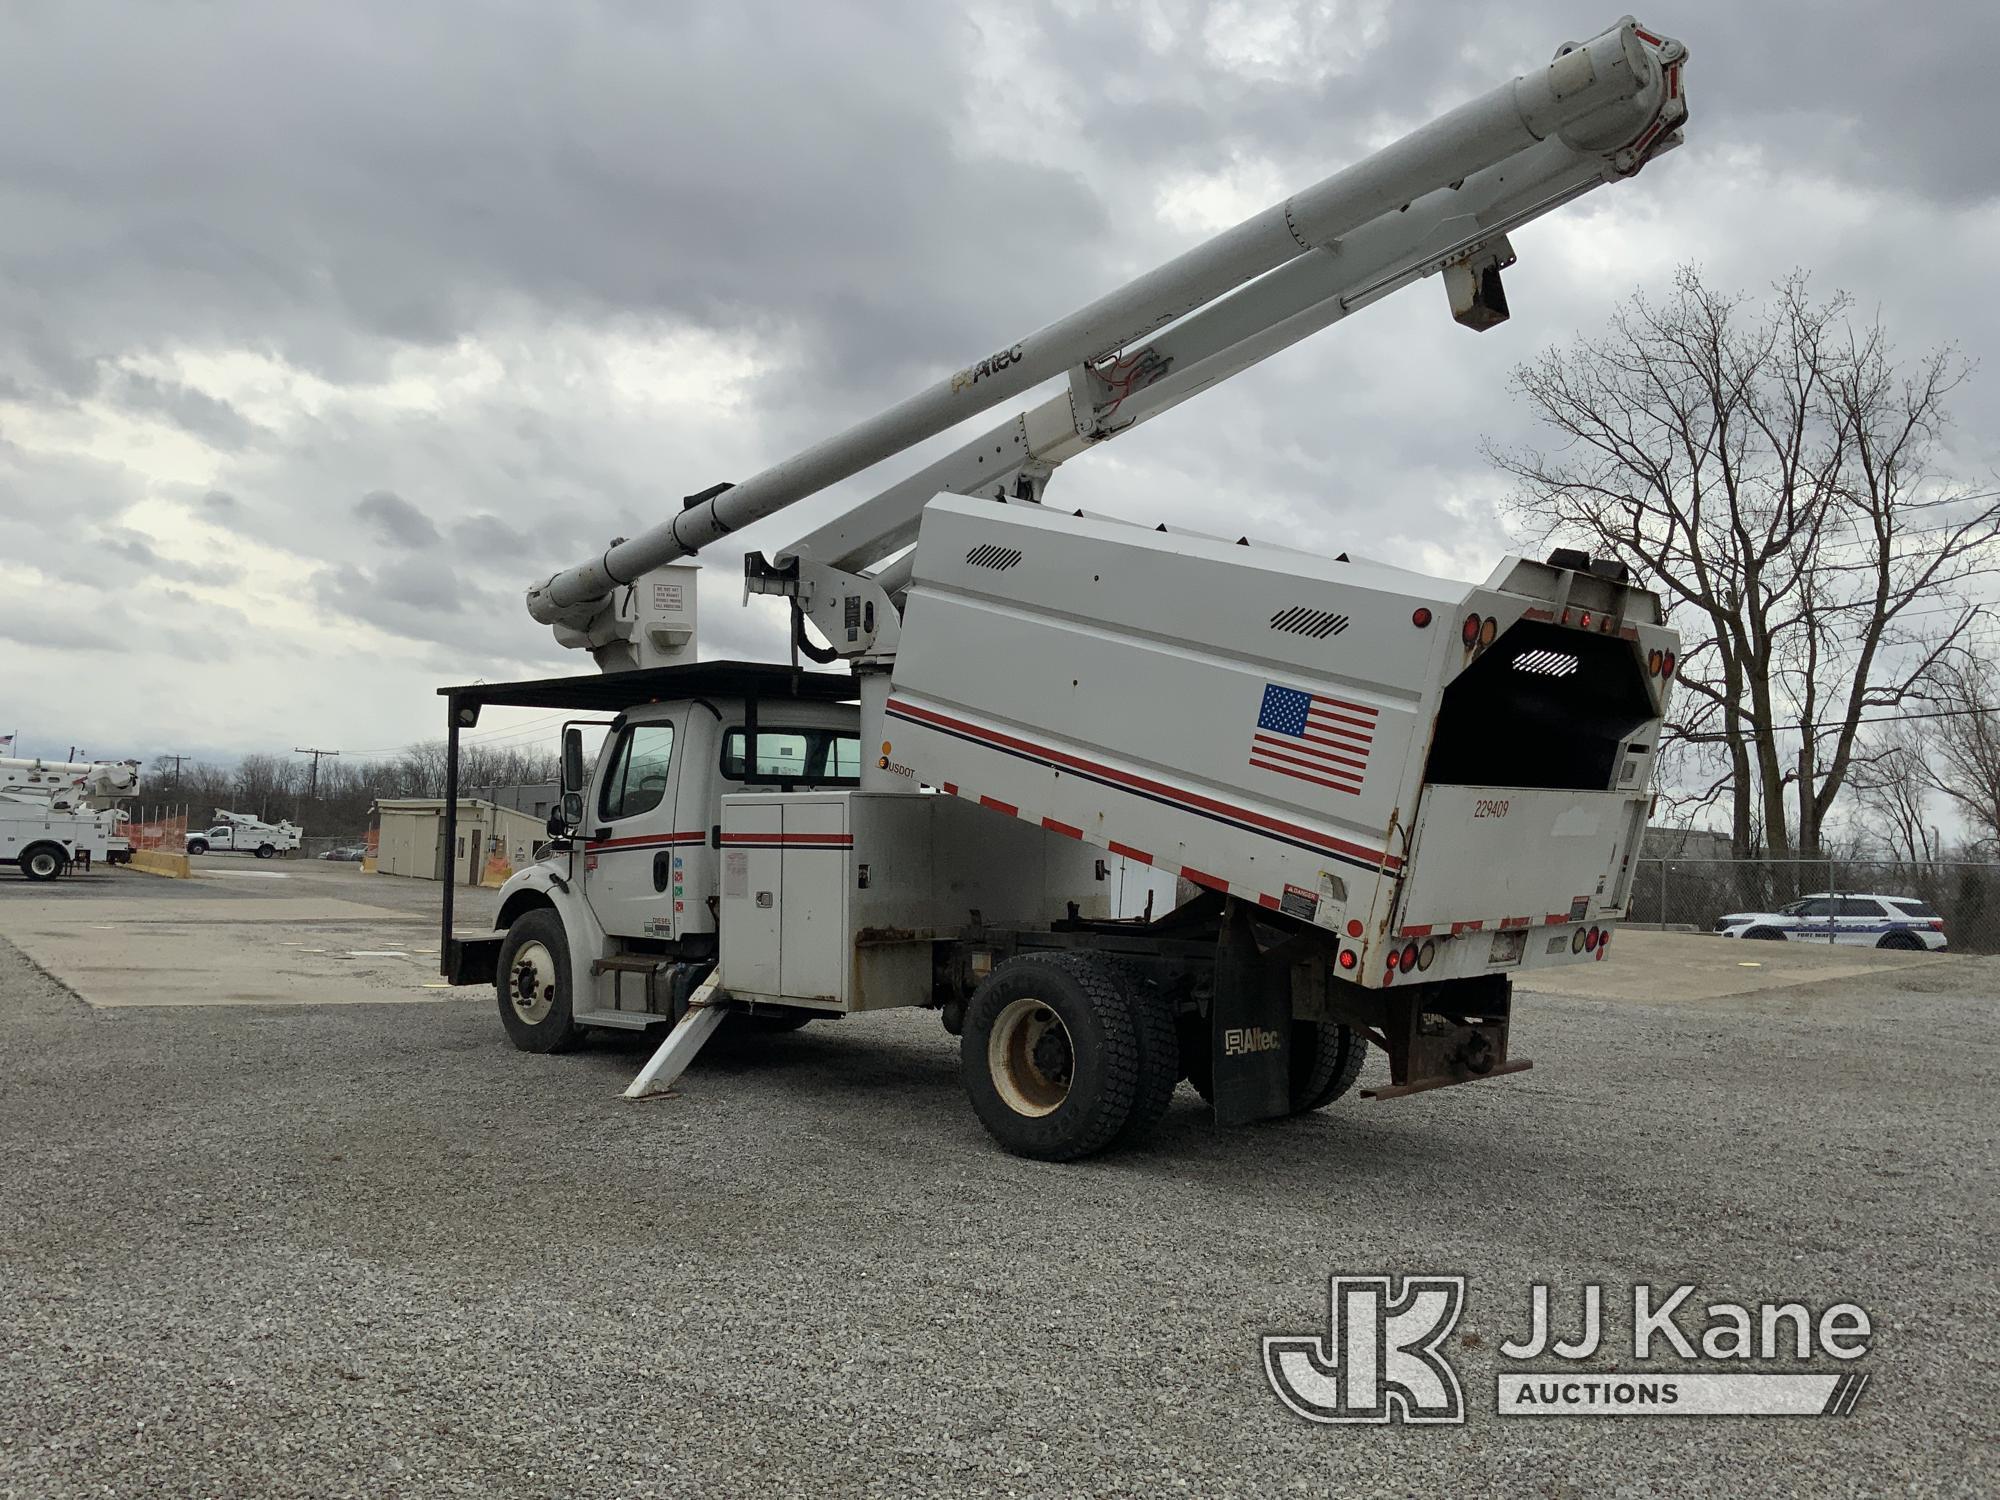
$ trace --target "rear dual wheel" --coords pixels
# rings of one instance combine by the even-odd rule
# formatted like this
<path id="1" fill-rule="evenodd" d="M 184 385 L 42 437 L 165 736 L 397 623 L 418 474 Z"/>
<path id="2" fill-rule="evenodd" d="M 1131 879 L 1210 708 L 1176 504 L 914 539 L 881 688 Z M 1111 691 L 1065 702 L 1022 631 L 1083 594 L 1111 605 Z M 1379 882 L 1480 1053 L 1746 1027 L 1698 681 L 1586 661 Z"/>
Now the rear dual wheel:
<path id="1" fill-rule="evenodd" d="M 1137 976 L 1114 962 L 1086 952 L 1059 951 L 1020 955 L 999 965 L 969 999 L 961 1040 L 961 1072 L 976 1114 L 996 1140 L 1013 1154 L 1048 1161 L 1073 1161 L 1148 1131 L 1166 1111 L 1180 1072 L 1174 1022 L 1163 1001 Z"/>
<path id="2" fill-rule="evenodd" d="M 1289 1036 L 1290 1058 L 1289 1113 L 1296 1115 L 1321 1109 L 1349 1091 L 1357 1079 L 1369 1049 L 1366 1039 L 1357 1029 L 1337 1023 L 1295 1019 Z M 1180 1039 L 1189 1081 L 1204 1100 L 1213 1105 L 1214 1093 L 1210 1043 L 1205 1020 L 1192 1016 Z"/>
<path id="3" fill-rule="evenodd" d="M 40 845 L 31 848 L 19 858 L 19 865 L 25 877 L 30 881 L 47 882 L 57 879 L 63 872 L 67 863 L 66 857 L 61 850 L 49 845 Z"/>

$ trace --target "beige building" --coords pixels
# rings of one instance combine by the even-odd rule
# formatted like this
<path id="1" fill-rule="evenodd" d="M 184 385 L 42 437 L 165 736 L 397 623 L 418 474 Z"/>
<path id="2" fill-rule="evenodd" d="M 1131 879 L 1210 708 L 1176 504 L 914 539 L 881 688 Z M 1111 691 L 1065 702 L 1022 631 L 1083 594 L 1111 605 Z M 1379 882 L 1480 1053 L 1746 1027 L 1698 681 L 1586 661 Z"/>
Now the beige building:
<path id="1" fill-rule="evenodd" d="M 440 797 L 378 800 L 374 812 L 379 831 L 376 872 L 437 881 L 446 867 L 455 870 L 460 884 L 499 883 L 509 872 L 532 862 L 534 849 L 548 837 L 544 820 L 484 801 L 461 799 L 458 804 L 455 849 L 444 850 L 444 800 Z"/>

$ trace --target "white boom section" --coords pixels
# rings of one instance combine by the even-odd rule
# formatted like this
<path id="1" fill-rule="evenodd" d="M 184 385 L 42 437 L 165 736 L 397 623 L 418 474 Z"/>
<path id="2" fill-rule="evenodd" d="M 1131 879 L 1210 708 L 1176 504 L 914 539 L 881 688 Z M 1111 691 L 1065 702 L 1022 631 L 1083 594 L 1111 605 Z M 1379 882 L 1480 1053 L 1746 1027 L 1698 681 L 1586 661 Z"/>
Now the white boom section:
<path id="1" fill-rule="evenodd" d="M 1071 371 L 1072 395 L 1094 376 L 1129 390 L 1145 376 L 1164 374 L 1150 367 L 1093 368 L 1125 347 L 1281 266 L 1340 243 L 1377 219 L 1400 215 L 1429 194 L 1458 190 L 1468 180 L 1548 141 L 1589 162 L 1596 177 L 1631 175 L 1667 140 L 1686 114 L 1677 79 L 1685 48 L 1643 30 L 1630 18 L 1587 42 L 1563 47 L 1552 63 L 1461 106 L 1400 140 L 883 412 L 733 487 L 701 497 L 667 521 L 529 589 L 528 611 L 541 622 L 581 632 L 603 611 L 612 590 L 880 462 L 1052 377 Z M 1181 374 L 1181 398 L 1231 371 L 1220 367 L 1197 380 L 1197 361 Z M 1302 315 L 1325 300 L 1324 295 L 1291 307 Z"/>
<path id="2" fill-rule="evenodd" d="M 135 796 L 140 780 L 136 762 L 103 761 L 85 762 L 54 762 L 36 758 L 0 757 L 0 792 L 13 796 L 45 799 L 56 805 L 79 806 L 92 799 L 107 801 Z"/>

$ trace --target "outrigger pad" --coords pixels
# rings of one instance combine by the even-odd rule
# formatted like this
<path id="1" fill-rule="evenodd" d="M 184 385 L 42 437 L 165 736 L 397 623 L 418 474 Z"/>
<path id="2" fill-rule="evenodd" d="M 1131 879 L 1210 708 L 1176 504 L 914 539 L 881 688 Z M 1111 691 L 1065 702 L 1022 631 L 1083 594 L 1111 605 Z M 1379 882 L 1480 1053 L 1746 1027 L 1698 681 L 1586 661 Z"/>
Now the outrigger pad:
<path id="1" fill-rule="evenodd" d="M 1214 1113 L 1217 1125 L 1236 1125 L 1290 1114 L 1291 1033 L 1293 1014 L 1289 965 L 1266 958 L 1258 948 L 1249 915 L 1233 901 L 1219 936 L 1211 1014 L 1211 1056 Z"/>

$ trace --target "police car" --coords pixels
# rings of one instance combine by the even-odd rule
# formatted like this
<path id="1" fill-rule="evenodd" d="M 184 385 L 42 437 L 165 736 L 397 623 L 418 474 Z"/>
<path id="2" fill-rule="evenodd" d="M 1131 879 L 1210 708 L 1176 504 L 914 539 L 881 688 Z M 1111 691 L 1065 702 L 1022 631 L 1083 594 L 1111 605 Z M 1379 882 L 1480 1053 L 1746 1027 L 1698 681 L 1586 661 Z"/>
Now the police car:
<path id="1" fill-rule="evenodd" d="M 1714 930 L 1725 937 L 1802 942 L 1819 942 L 1893 949 L 1941 951 L 1948 946 L 1943 921 L 1936 909 L 1916 898 L 1889 895 L 1816 893 L 1786 905 L 1775 912 L 1736 913 L 1723 916 Z"/>

